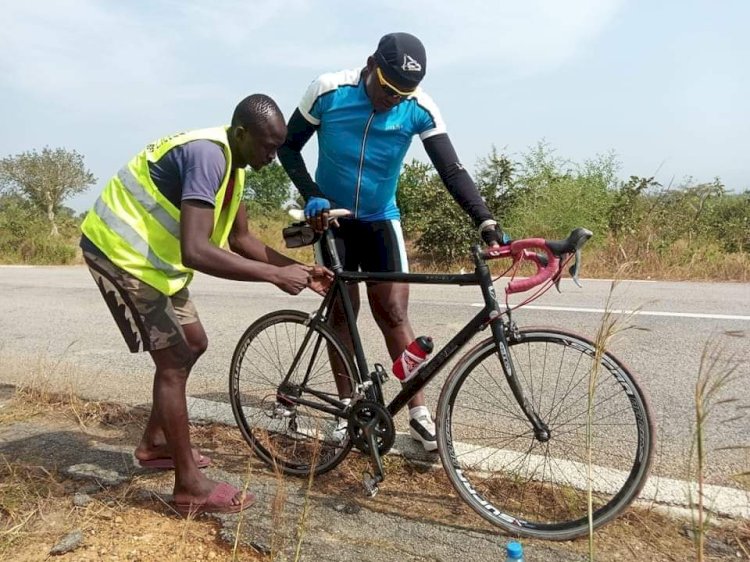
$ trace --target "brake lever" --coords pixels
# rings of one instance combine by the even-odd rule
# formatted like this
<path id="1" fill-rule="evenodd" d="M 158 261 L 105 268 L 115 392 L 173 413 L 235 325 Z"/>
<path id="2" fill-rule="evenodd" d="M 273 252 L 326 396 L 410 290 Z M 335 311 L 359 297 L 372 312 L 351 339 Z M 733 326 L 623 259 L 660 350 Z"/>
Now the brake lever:
<path id="1" fill-rule="evenodd" d="M 569 268 L 569 272 L 575 284 L 580 288 L 583 288 L 579 280 L 580 265 L 581 257 L 581 250 L 577 249 L 575 252 L 575 257 L 574 264 Z"/>
<path id="2" fill-rule="evenodd" d="M 560 284 L 562 276 L 561 274 L 563 261 L 562 257 L 558 258 L 558 262 L 559 260 L 558 274 L 555 280 L 554 281 L 554 285 L 557 291 L 557 292 L 561 294 Z"/>

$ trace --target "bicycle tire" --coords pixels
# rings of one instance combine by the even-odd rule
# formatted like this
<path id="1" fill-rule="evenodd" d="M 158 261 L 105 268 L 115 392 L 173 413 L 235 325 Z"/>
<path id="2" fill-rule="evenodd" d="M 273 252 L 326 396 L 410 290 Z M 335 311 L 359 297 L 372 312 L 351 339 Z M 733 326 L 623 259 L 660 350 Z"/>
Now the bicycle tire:
<path id="1" fill-rule="evenodd" d="M 305 399 L 325 404 L 320 398 L 304 393 L 305 388 L 312 388 L 338 399 L 328 352 L 337 354 L 347 372 L 342 375 L 353 381 L 354 365 L 351 355 L 327 325 L 317 324 L 314 328 L 309 325 L 310 315 L 300 311 L 284 310 L 270 313 L 256 320 L 244 333 L 238 342 L 232 358 L 229 385 L 230 401 L 236 422 L 245 440 L 264 462 L 286 474 L 301 476 L 309 475 L 314 464 L 315 474 L 322 474 L 336 467 L 347 455 L 351 446 L 345 427 L 342 432 L 334 415 L 301 405 L 284 408 L 284 416 L 279 416 L 277 409 L 277 389 L 291 366 L 293 357 L 299 352 L 306 333 L 313 330 L 290 380 L 299 384 L 305 369 L 312 372 L 307 385 L 298 387 Z"/>
<path id="2" fill-rule="evenodd" d="M 589 450 L 587 446 L 590 373 L 594 370 L 596 347 L 591 341 L 569 332 L 552 328 L 527 328 L 509 338 L 509 351 L 525 395 L 550 429 L 551 438 L 546 444 L 536 440 L 530 423 L 522 412 L 508 385 L 492 338 L 486 339 L 467 352 L 452 371 L 442 389 L 437 411 L 437 434 L 441 461 L 455 490 L 482 517 L 516 535 L 554 540 L 566 540 L 588 533 Z M 647 479 L 653 455 L 655 431 L 647 398 L 636 379 L 616 357 L 607 352 L 601 356 L 598 374 L 594 380 L 591 458 L 591 479 L 594 528 L 607 523 L 623 511 L 637 496 Z"/>

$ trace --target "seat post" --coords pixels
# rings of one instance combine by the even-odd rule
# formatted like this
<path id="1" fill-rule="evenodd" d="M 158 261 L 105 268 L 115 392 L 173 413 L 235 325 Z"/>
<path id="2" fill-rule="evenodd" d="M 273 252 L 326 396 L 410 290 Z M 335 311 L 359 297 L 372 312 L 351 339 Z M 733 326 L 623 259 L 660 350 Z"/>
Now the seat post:
<path id="1" fill-rule="evenodd" d="M 331 258 L 331 269 L 336 273 L 341 273 L 343 269 L 336 247 L 335 240 L 330 228 L 327 228 L 323 234 L 323 241 L 326 245 L 326 247 Z"/>

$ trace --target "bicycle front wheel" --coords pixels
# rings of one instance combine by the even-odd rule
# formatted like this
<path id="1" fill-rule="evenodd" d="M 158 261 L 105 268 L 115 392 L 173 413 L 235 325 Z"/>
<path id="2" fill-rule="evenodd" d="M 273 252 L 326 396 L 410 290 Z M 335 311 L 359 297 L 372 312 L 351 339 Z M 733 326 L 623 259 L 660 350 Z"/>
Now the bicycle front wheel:
<path id="1" fill-rule="evenodd" d="M 551 433 L 548 442 L 536 440 L 533 428 L 519 406 L 506 379 L 493 338 L 484 340 L 464 356 L 446 381 L 439 399 L 437 429 L 440 458 L 456 491 L 479 515 L 514 534 L 562 541 L 588 533 L 588 497 L 591 489 L 594 526 L 600 526 L 615 517 L 636 497 L 647 479 L 654 445 L 654 429 L 646 398 L 633 375 L 609 352 L 597 357 L 595 344 L 579 336 L 555 329 L 524 329 L 507 342 L 517 378 L 525 396 Z"/>
<path id="2" fill-rule="evenodd" d="M 285 310 L 271 313 L 260 318 L 249 327 L 238 342 L 232 359 L 230 375 L 230 399 L 235 418 L 244 438 L 263 461 L 285 473 L 296 475 L 321 474 L 334 468 L 346 455 L 351 447 L 346 428 L 346 421 L 315 407 L 333 407 L 322 398 L 338 399 L 334 377 L 345 377 L 352 381 L 354 370 L 352 357 L 333 332 L 325 325 L 310 326 L 310 316 L 300 311 Z M 305 405 L 295 403 L 284 397 L 291 396 L 305 401 Z"/>

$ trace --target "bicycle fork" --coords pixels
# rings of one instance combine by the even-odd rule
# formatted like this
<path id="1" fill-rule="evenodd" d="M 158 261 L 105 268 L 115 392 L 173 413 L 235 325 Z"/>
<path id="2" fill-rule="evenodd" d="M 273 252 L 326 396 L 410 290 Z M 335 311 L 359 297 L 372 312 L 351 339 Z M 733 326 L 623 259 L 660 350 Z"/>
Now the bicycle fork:
<path id="1" fill-rule="evenodd" d="M 506 325 L 502 321 L 502 316 L 488 266 L 483 260 L 479 259 L 479 247 L 474 249 L 475 264 L 480 280 L 480 284 L 488 313 L 490 326 L 504 373 L 507 381 L 515 398 L 521 409 L 533 428 L 535 438 L 542 443 L 550 440 L 550 429 L 540 418 L 533 405 L 526 397 L 519 383 L 510 354 L 506 333 Z M 509 333 L 513 328 L 513 324 L 508 311 L 508 321 L 507 325 Z"/>
<path id="2" fill-rule="evenodd" d="M 491 325 L 492 332 L 495 339 L 498 354 L 500 358 L 504 373 L 512 392 L 521 409 L 533 427 L 535 437 L 538 441 L 543 443 L 549 441 L 551 436 L 549 428 L 539 417 L 533 405 L 526 397 L 518 381 L 513 363 L 510 357 L 505 328 L 502 322 L 494 321 Z"/>

